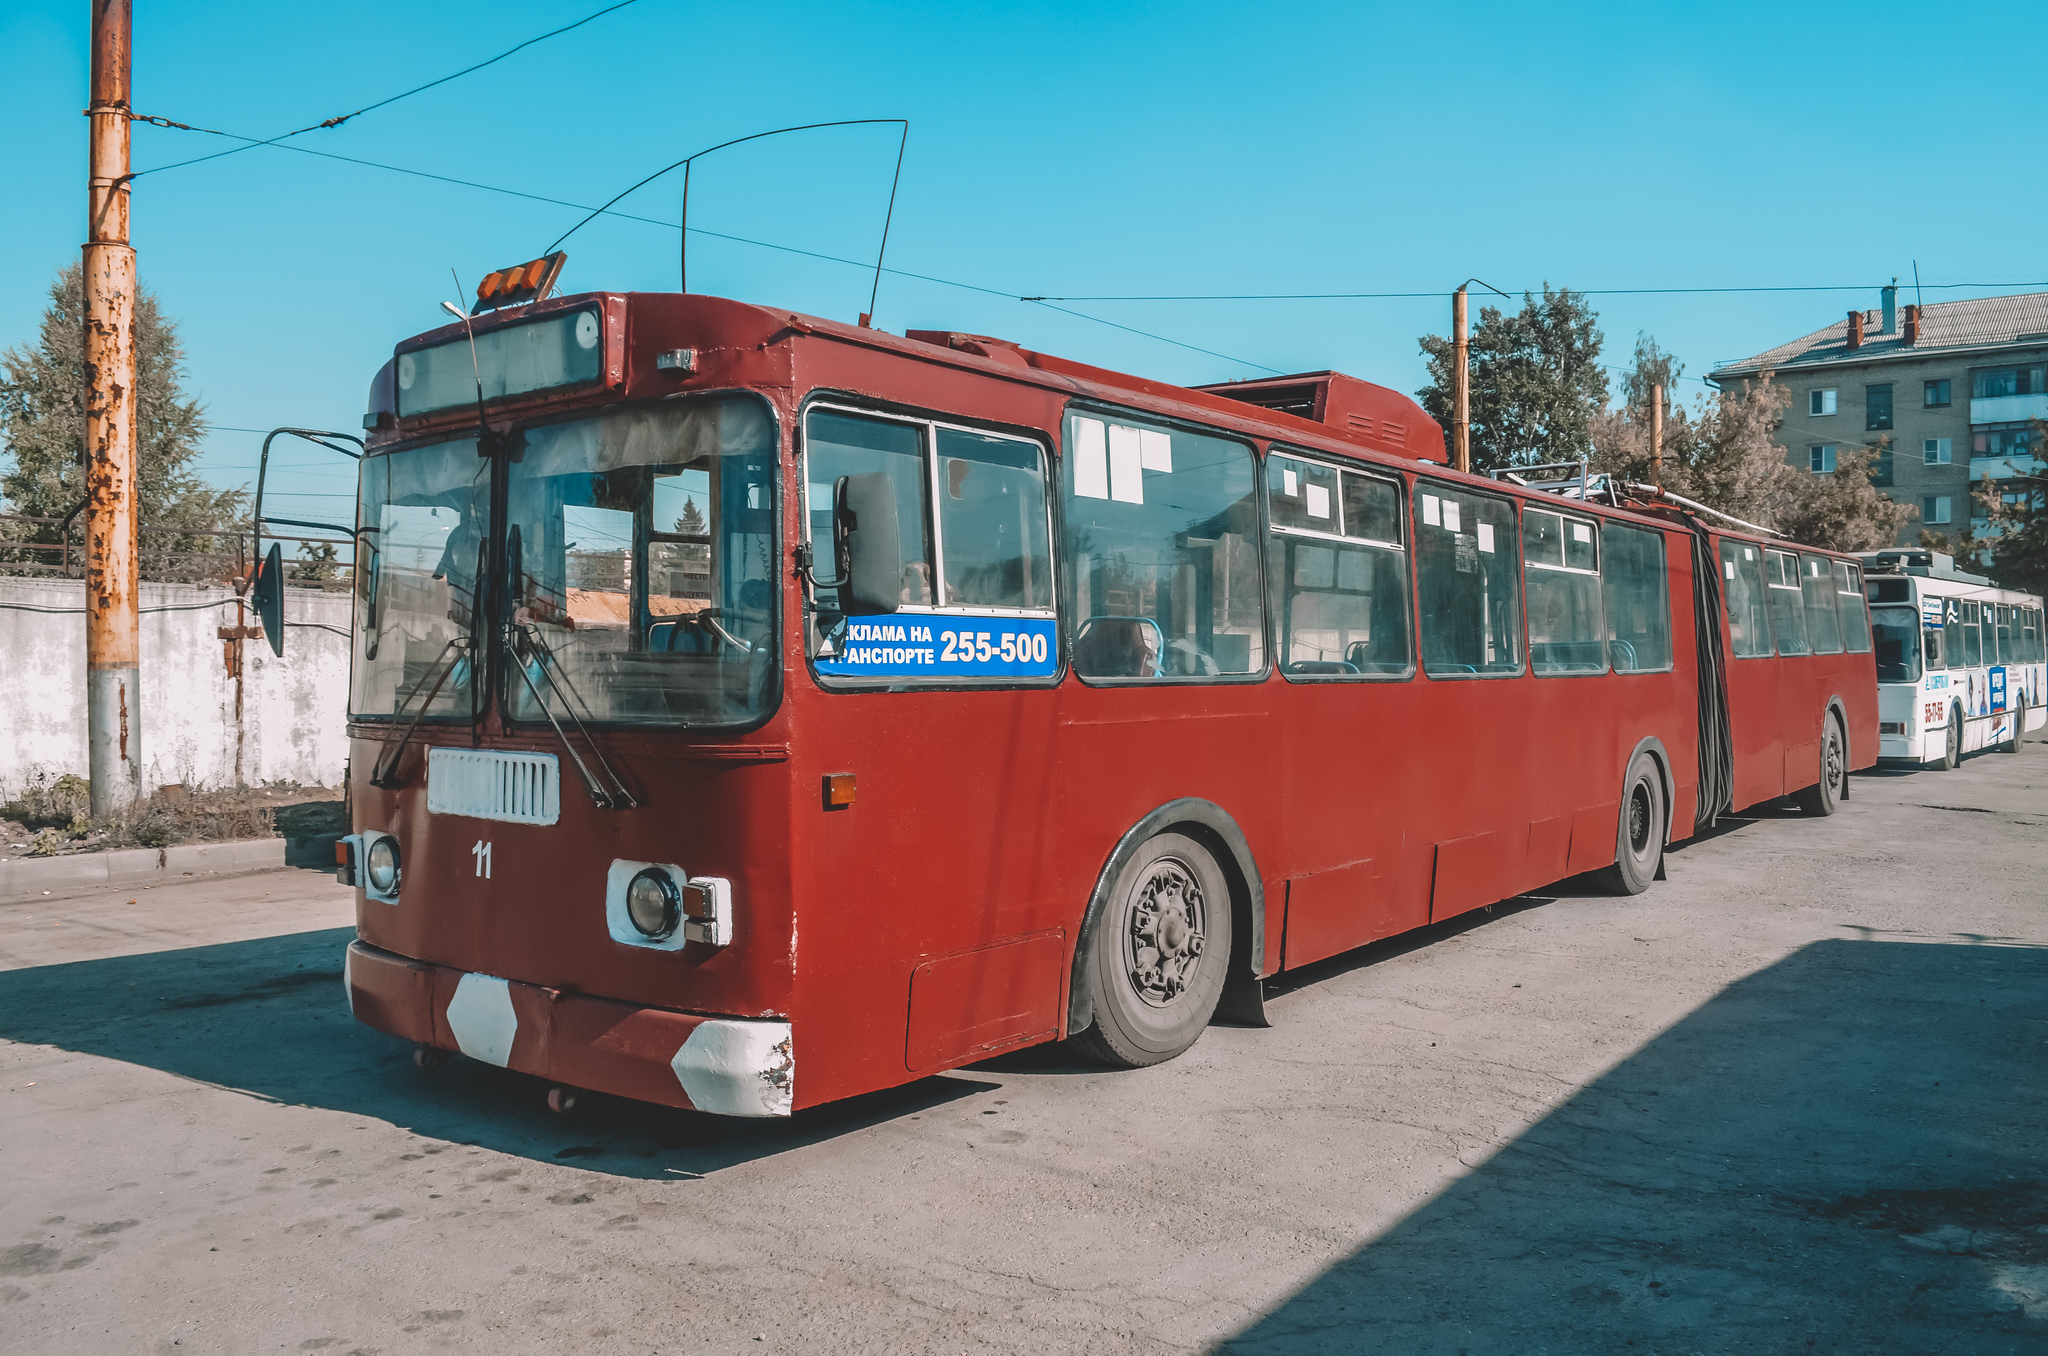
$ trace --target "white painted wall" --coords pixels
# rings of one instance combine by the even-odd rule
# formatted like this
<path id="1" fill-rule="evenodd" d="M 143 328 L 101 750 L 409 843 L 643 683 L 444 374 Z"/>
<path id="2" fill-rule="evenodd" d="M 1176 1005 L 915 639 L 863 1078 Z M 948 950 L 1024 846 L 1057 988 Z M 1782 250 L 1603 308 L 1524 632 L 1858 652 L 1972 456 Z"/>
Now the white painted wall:
<path id="1" fill-rule="evenodd" d="M 226 669 L 216 627 L 235 624 L 234 594 L 222 586 L 142 584 L 140 729 L 145 791 L 175 782 L 193 789 L 217 789 L 234 785 L 237 733 L 234 711 L 235 684 Z M 241 731 L 242 779 L 247 785 L 282 780 L 337 786 L 343 774 L 349 652 L 350 594 L 287 588 L 285 656 L 279 660 L 262 640 L 244 642 L 244 714 Z M 13 795 L 32 774 L 86 773 L 84 584 L 74 580 L 0 577 L 0 791 Z"/>

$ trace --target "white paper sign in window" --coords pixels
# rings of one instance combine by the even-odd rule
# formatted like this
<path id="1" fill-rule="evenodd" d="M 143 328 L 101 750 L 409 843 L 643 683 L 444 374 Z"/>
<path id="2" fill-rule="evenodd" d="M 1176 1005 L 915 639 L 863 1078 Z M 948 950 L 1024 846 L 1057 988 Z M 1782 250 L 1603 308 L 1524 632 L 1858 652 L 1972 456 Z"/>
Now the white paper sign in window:
<path id="1" fill-rule="evenodd" d="M 1151 430 L 1139 430 L 1141 469 L 1170 474 L 1172 470 L 1171 437 L 1167 433 Z"/>
<path id="2" fill-rule="evenodd" d="M 1308 515 L 1313 518 L 1327 519 L 1331 516 L 1329 490 L 1323 486 L 1311 484 L 1306 488 L 1306 506 Z"/>
<path id="3" fill-rule="evenodd" d="M 1445 499 L 1441 503 L 1442 527 L 1453 532 L 1460 532 L 1460 506 L 1455 500 Z"/>
<path id="4" fill-rule="evenodd" d="M 1113 500 L 1135 504 L 1144 503 L 1142 477 L 1142 456 L 1140 430 L 1111 423 L 1108 429 L 1109 497 Z"/>
<path id="5" fill-rule="evenodd" d="M 1574 522 L 1572 526 L 1574 539 L 1579 542 L 1591 542 L 1591 531 L 1589 525 L 1582 523 Z"/>
<path id="6" fill-rule="evenodd" d="M 1077 417 L 1074 422 L 1075 437 L 1074 456 L 1074 492 L 1079 497 L 1105 499 L 1109 498 L 1109 487 L 1104 424 L 1099 420 Z"/>
<path id="7" fill-rule="evenodd" d="M 1284 469 L 1283 474 L 1284 493 L 1289 497 L 1299 497 L 1299 482 L 1297 472 L 1291 469 Z"/>
<path id="8" fill-rule="evenodd" d="M 1436 495 L 1422 494 L 1423 518 L 1425 525 L 1436 526 L 1440 525 L 1440 500 Z"/>
<path id="9" fill-rule="evenodd" d="M 1491 553 L 1495 550 L 1494 541 L 1494 530 L 1492 525 L 1481 522 L 1476 525 L 1478 551 L 1485 553 Z"/>

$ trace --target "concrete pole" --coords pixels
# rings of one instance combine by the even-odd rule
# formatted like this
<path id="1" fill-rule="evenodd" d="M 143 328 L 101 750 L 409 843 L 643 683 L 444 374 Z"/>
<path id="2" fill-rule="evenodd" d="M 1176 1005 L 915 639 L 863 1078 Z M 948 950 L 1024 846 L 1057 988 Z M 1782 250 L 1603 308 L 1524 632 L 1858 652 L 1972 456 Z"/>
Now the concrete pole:
<path id="1" fill-rule="evenodd" d="M 88 239 L 83 249 L 86 391 L 84 417 L 86 488 L 84 572 L 86 585 L 88 750 L 91 812 L 98 818 L 133 803 L 141 789 L 139 666 L 135 309 L 136 265 L 129 239 L 131 0 L 92 0 Z"/>
<path id="2" fill-rule="evenodd" d="M 1651 451 L 1653 466 L 1653 481 L 1661 492 L 1662 486 L 1663 455 L 1662 448 L 1664 403 L 1664 394 L 1662 386 L 1653 384 L 1651 390 L 1650 433 Z"/>
<path id="3" fill-rule="evenodd" d="M 1467 287 L 1462 285 L 1453 293 L 1454 367 L 1454 400 L 1452 442 L 1452 466 L 1459 471 L 1470 472 L 1470 391 Z"/>

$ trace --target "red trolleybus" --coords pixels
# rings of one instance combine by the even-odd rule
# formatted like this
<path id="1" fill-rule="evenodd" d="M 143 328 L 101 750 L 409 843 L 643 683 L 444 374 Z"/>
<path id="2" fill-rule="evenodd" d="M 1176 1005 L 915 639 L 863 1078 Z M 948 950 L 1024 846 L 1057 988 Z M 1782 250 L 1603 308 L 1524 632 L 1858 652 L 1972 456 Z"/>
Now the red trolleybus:
<path id="1" fill-rule="evenodd" d="M 1099 370 L 963 333 L 886 333 L 702 295 L 588 294 L 518 304 L 403 341 L 375 381 L 361 479 L 350 735 L 353 817 L 342 875 L 361 890 L 346 985 L 355 1017 L 395 1036 L 577 1087 L 728 1115 L 778 1115 L 1054 1039 L 1124 1067 L 1172 1058 L 1215 1016 L 1260 1024 L 1263 977 L 1581 873 L 1639 892 L 1660 872 L 1663 848 L 1731 807 L 1794 793 L 1825 812 L 1877 750 L 1868 622 L 1852 561 L 1712 529 L 1676 511 L 1574 501 L 1445 469 L 1440 429 L 1407 397 L 1333 373 L 1195 390 Z"/>

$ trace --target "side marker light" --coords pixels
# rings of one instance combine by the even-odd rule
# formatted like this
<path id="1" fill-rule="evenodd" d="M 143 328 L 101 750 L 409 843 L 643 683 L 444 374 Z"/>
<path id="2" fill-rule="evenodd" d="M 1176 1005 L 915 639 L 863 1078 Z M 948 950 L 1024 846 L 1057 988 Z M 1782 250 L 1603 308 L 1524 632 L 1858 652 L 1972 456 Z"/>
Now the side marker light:
<path id="1" fill-rule="evenodd" d="M 855 803 L 856 783 L 855 773 L 827 774 L 823 781 L 824 804 L 828 810 L 850 807 Z"/>

